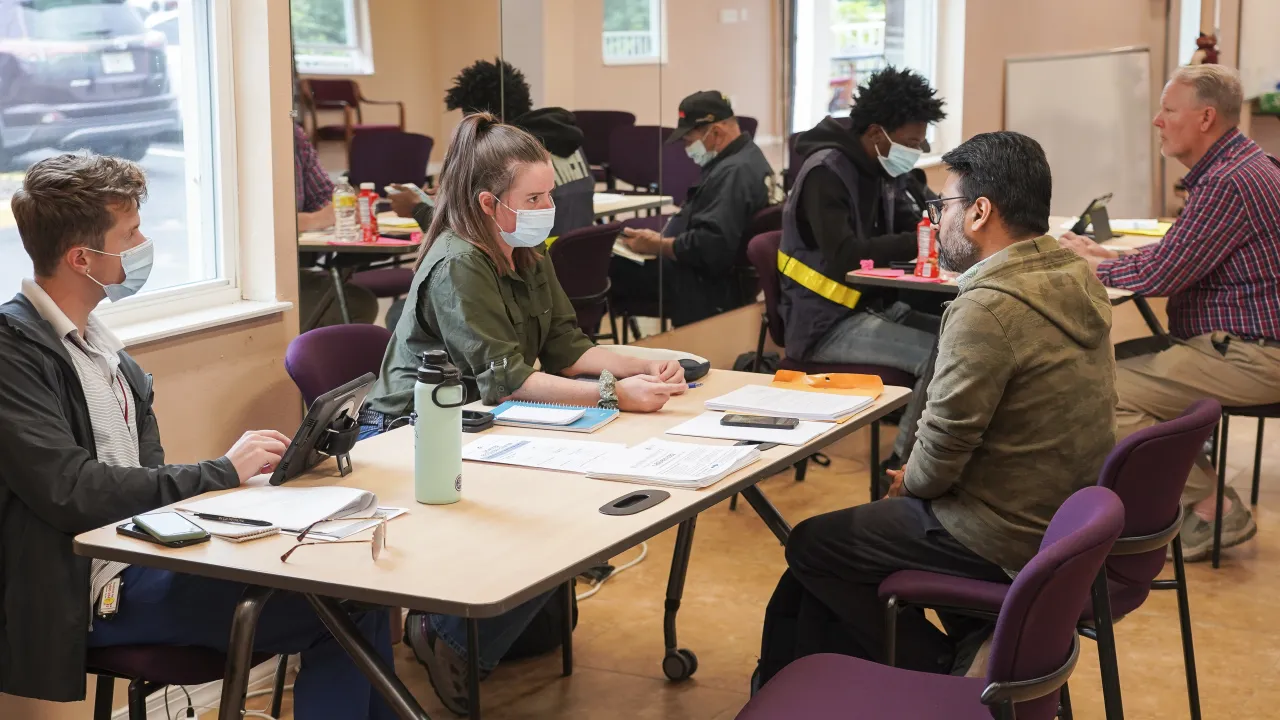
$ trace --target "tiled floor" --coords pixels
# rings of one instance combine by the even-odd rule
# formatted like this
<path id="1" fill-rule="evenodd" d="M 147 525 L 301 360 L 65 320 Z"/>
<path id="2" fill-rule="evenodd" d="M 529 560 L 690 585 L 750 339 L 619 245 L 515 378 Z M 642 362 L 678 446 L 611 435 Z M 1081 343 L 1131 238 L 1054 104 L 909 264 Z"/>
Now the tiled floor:
<path id="1" fill-rule="evenodd" d="M 781 548 L 745 503 L 734 513 L 724 503 L 700 515 L 679 629 L 681 645 L 697 652 L 700 668 L 685 684 L 667 683 L 662 673 L 662 604 L 675 531 L 652 540 L 646 561 L 613 579 L 594 597 L 582 602 L 575 640 L 576 670 L 571 678 L 561 678 L 559 655 L 503 665 L 483 684 L 484 716 L 492 720 L 522 718 L 655 718 L 713 720 L 731 719 L 747 700 L 747 680 L 757 657 L 762 611 L 784 564 Z M 1222 569 L 1214 571 L 1206 563 L 1189 566 L 1190 596 L 1205 718 L 1262 718 L 1280 714 L 1280 565 L 1280 481 L 1270 469 L 1280 457 L 1280 443 L 1272 442 L 1264 456 L 1263 491 L 1258 512 L 1258 540 L 1226 553 Z M 1172 719 L 1188 717 L 1174 592 L 1156 592 L 1138 612 L 1118 623 L 1117 632 L 1126 717 Z M 775 476 L 762 486 L 791 522 L 867 499 L 866 434 L 862 431 L 834 447 L 831 469 L 812 468 L 805 483 L 795 483 L 790 474 Z M 1094 645 L 1088 641 L 1070 685 L 1077 719 L 1103 718 Z M 1232 473 L 1246 498 L 1255 426 L 1241 419 L 1232 424 Z M 423 672 L 401 644 L 397 649 L 397 670 L 435 718 L 451 717 L 436 700 Z"/>

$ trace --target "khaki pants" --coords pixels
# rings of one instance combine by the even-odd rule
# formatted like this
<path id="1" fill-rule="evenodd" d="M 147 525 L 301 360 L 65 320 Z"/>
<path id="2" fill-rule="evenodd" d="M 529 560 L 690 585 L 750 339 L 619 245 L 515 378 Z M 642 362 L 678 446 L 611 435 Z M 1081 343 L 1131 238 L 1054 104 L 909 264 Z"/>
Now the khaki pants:
<path id="1" fill-rule="evenodd" d="M 1178 417 L 1192 402 L 1205 397 L 1215 398 L 1227 406 L 1259 405 L 1280 402 L 1280 348 L 1266 347 L 1238 339 L 1220 331 L 1183 341 L 1175 340 L 1172 346 L 1160 352 L 1118 360 L 1116 384 L 1118 403 L 1116 414 L 1118 440 L 1140 429 Z M 1217 473 L 1201 454 L 1189 478 L 1182 497 L 1184 505 L 1192 505 L 1215 494 Z M 1214 346 L 1229 341 L 1224 353 Z"/>

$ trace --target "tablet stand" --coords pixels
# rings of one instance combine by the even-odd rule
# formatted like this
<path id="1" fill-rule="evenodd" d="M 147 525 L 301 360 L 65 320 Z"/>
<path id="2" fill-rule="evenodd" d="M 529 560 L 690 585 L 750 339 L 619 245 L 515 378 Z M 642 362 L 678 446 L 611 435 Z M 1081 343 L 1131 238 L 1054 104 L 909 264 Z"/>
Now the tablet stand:
<path id="1" fill-rule="evenodd" d="M 352 467 L 349 453 L 356 443 L 359 436 L 359 424 L 344 411 L 327 427 L 323 436 L 316 446 L 316 450 L 324 455 L 336 458 L 339 474 L 344 477 L 351 473 Z"/>

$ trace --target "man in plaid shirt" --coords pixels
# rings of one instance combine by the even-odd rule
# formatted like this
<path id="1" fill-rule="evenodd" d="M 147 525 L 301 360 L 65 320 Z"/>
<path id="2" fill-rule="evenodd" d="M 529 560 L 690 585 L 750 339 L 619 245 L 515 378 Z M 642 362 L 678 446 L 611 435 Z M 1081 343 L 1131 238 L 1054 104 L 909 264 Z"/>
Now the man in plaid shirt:
<path id="1" fill-rule="evenodd" d="M 318 153 L 307 137 L 306 133 L 300 124 L 294 123 L 295 198 L 299 232 L 321 229 L 331 227 L 335 221 L 332 199 L 334 185 L 327 173 L 320 164 Z"/>
<path id="2" fill-rule="evenodd" d="M 1161 351 L 1124 358 L 1124 345 L 1117 347 L 1117 432 L 1121 438 L 1143 427 L 1174 418 L 1199 397 L 1212 397 L 1229 406 L 1280 403 L 1280 163 L 1236 129 L 1244 96 L 1237 71 L 1217 65 L 1180 67 L 1163 91 L 1161 109 L 1153 122 L 1160 132 L 1162 154 L 1191 168 L 1184 180 L 1190 195 L 1183 212 L 1160 243 L 1124 257 L 1069 232 L 1060 241 L 1086 258 L 1106 285 L 1148 296 L 1167 296 L 1171 343 Z M 1195 511 L 1187 513 L 1181 533 L 1185 561 L 1203 560 L 1211 551 L 1217 475 L 1206 457 L 1200 457 L 1187 483 L 1182 502 Z M 1245 542 L 1257 533 L 1252 514 L 1231 487 L 1225 495 L 1222 540 L 1224 548 Z"/>

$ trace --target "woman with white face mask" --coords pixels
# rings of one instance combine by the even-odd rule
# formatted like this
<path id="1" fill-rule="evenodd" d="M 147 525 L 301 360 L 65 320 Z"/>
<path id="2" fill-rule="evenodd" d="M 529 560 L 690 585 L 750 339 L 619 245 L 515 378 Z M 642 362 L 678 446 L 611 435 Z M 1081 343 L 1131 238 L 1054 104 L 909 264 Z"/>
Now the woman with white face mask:
<path id="1" fill-rule="evenodd" d="M 434 214 L 415 271 L 415 277 L 377 380 L 361 413 L 361 437 L 376 435 L 413 410 L 413 391 L 421 352 L 444 349 L 465 377 L 473 377 L 479 397 L 489 404 L 512 399 L 647 412 L 661 409 L 669 397 L 686 391 L 682 367 L 676 361 L 648 362 L 596 347 L 576 325 L 576 314 L 555 275 L 544 246 L 556 214 L 550 195 L 556 183 L 548 152 L 532 135 L 482 112 L 465 117 L 455 131 L 444 160 Z M 463 618 L 413 613 L 406 624 L 406 634 L 419 660 L 426 666 L 439 697 L 451 710 L 465 715 L 467 691 L 466 632 Z M 479 667 L 485 673 L 495 666 L 547 600 L 541 595 L 501 616 L 480 621 Z M 573 380 L 574 376 L 600 376 L 598 383 Z"/>

